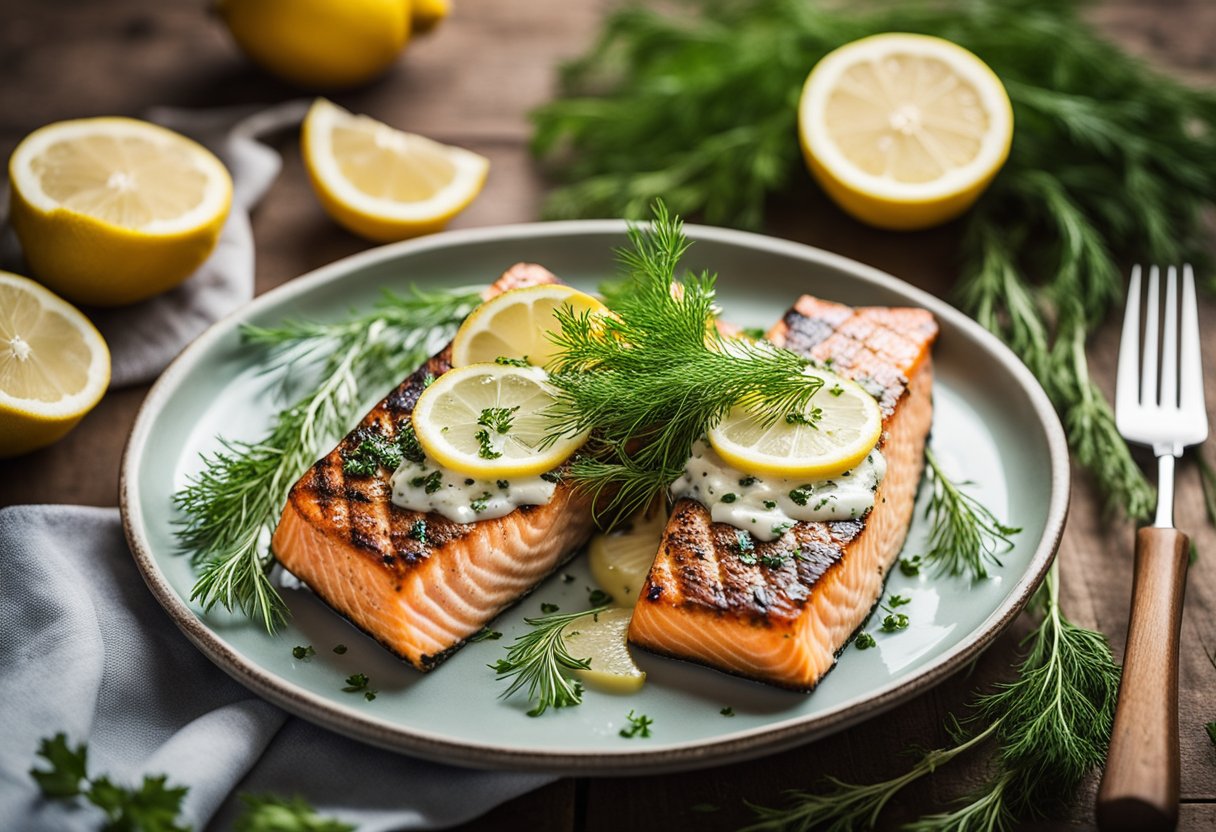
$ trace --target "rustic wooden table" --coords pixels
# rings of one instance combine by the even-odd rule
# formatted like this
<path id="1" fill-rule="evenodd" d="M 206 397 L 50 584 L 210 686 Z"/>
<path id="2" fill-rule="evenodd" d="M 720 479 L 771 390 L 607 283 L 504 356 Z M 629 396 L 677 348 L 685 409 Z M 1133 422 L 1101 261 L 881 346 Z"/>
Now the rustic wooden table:
<path id="1" fill-rule="evenodd" d="M 0 0 L 0 153 L 5 158 L 24 134 L 45 123 L 64 118 L 109 114 L 136 115 L 155 105 L 196 106 L 275 102 L 300 93 L 268 79 L 245 61 L 201 0 L 170 4 L 157 0 Z M 336 97 L 341 104 L 410 130 L 471 148 L 493 160 L 485 193 L 453 223 L 454 228 L 536 220 L 545 184 L 528 153 L 528 110 L 551 97 L 556 63 L 584 50 L 609 3 L 599 0 L 456 0 L 456 12 L 435 37 L 415 42 L 386 78 L 371 87 Z M 1007 675 L 1026 625 L 1021 621 L 979 660 L 975 668 L 901 707 L 825 740 L 776 756 L 700 772 L 640 778 L 565 779 L 508 803 L 463 828 L 470 830 L 732 829 L 750 817 L 742 800 L 776 804 L 783 790 L 809 786 L 828 773 L 859 782 L 891 775 L 906 765 L 898 752 L 911 745 L 932 746 L 946 740 L 944 717 L 960 712 L 972 689 Z M 1197 470 L 1185 463 L 1180 474 L 1177 524 L 1194 535 L 1200 555 L 1190 574 L 1182 642 L 1180 719 L 1183 829 L 1216 829 L 1216 753 L 1201 726 L 1216 717 L 1216 671 L 1204 652 L 1216 650 L 1216 535 L 1204 519 Z M 33 502 L 116 505 L 119 456 L 146 387 L 112 391 L 66 440 L 42 452 L 0 463 L 0 505 Z M 956 228 L 896 236 L 867 229 L 841 216 L 804 178 L 774 208 L 768 231 L 859 259 L 938 294 L 947 293 L 955 273 Z M 1069 523 L 1061 548 L 1065 609 L 1076 621 L 1107 633 L 1118 656 L 1123 650 L 1131 579 L 1132 527 L 1107 515 L 1083 474 L 1076 479 Z M 293 136 L 282 136 L 283 172 L 253 217 L 259 293 L 369 245 L 329 222 L 309 190 Z M 1154 62 L 1198 83 L 1216 80 L 1216 5 L 1204 0 L 1107 0 L 1089 13 L 1111 37 Z M 957 762 L 896 799 L 883 821 L 893 826 L 966 791 L 985 775 L 979 758 Z M 1109 325 L 1092 344 L 1095 377 L 1110 391 L 1118 332 Z M 1094 776 L 1077 799 L 1069 818 L 1035 824 L 1040 829 L 1091 828 Z M 1206 343 L 1210 404 L 1216 387 L 1216 339 Z M 1216 322 L 1216 304 L 1208 300 L 1201 314 Z M 698 804 L 712 804 L 718 811 L 693 811 Z"/>

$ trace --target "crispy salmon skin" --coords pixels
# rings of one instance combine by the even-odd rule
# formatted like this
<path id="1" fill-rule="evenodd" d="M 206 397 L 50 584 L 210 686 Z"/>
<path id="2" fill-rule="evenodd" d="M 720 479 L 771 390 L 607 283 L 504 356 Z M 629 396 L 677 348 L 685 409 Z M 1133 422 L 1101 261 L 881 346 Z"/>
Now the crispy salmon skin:
<path id="1" fill-rule="evenodd" d="M 703 664 L 734 674 L 798 691 L 811 691 L 834 665 L 838 653 L 865 620 L 883 592 L 885 578 L 905 539 L 923 466 L 923 449 L 932 421 L 932 347 L 939 329 L 926 310 L 903 308 L 855 308 L 804 296 L 768 335 L 773 342 L 830 365 L 834 372 L 859 382 L 877 396 L 885 420 L 879 448 L 887 460 L 887 474 L 876 492 L 874 509 L 858 520 L 800 523 L 772 542 L 754 541 L 753 557 L 742 560 L 736 528 L 712 521 L 705 506 L 691 499 L 676 502 L 652 567 L 635 608 L 629 632 L 629 642 L 657 653 Z"/>
<path id="2" fill-rule="evenodd" d="M 544 506 L 524 506 L 503 517 L 469 524 L 455 523 L 438 514 L 413 512 L 391 503 L 390 471 L 381 469 L 371 476 L 347 475 L 343 469 L 343 454 L 356 448 L 370 433 L 393 439 L 408 420 L 429 375 L 437 377 L 450 368 L 449 349 L 444 348 L 377 404 L 336 448 L 310 468 L 293 487 L 270 545 L 277 560 L 331 607 L 420 671 L 430 670 L 505 609 L 515 603 L 585 543 L 594 527 L 590 505 L 567 485 L 559 481 L 552 501 Z M 538 265 L 520 264 L 511 268 L 485 292 L 487 297 L 518 287 L 558 282 L 552 274 Z"/>

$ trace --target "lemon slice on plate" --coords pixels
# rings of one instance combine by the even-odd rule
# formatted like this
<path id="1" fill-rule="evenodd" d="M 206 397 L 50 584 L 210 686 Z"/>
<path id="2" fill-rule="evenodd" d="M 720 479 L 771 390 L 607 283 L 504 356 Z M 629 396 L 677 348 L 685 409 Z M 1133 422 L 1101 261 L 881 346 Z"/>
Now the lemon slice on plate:
<path id="1" fill-rule="evenodd" d="M 864 222 L 887 229 L 917 229 L 939 224 L 960 214 L 973 204 L 1007 159 L 1012 139 L 1013 117 L 1009 98 L 997 75 L 974 54 L 946 40 L 929 36 L 894 33 L 865 38 L 841 47 L 824 57 L 806 79 L 799 106 L 799 133 L 807 163 L 816 180 L 842 208 Z"/>
<path id="2" fill-rule="evenodd" d="M 103 338 L 80 311 L 30 279 L 0 271 L 0 457 L 11 457 L 51 444 L 70 431 L 104 394 L 110 378 L 110 356 Z"/>
<path id="3" fill-rule="evenodd" d="M 550 421 L 541 413 L 555 401 L 546 374 L 540 368 L 508 366 L 493 364 L 475 364 L 447 371 L 429 385 L 418 398 L 412 416 L 415 433 L 426 454 L 443 466 L 481 479 L 491 479 L 539 475 L 557 467 L 584 443 L 586 432 L 573 437 L 564 436 L 546 445 Z"/>
<path id="4" fill-rule="evenodd" d="M 591 541 L 588 548 L 589 566 L 593 577 L 598 585 L 611 595 L 615 603 L 628 607 L 633 607 L 652 565 L 666 525 L 666 512 L 655 508 L 648 517 L 644 513 L 634 517 L 631 527 L 623 531 L 596 535 Z"/>
<path id="5" fill-rule="evenodd" d="M 736 407 L 707 433 L 709 442 L 724 460 L 741 471 L 790 477 L 826 478 L 856 467 L 877 444 L 882 430 L 882 413 L 875 399 L 856 383 L 825 371 L 814 371 L 825 383 L 811 398 L 807 412 L 789 414 L 768 424 L 745 406 Z"/>
<path id="6" fill-rule="evenodd" d="M 563 638 L 569 654 L 576 658 L 590 658 L 590 668 L 573 671 L 574 675 L 590 687 L 606 692 L 624 694 L 636 692 L 644 683 L 646 675 L 634 662 L 627 645 L 627 634 L 632 613 L 629 609 L 611 608 L 594 615 L 588 615 L 574 620 L 564 627 Z"/>
<path id="7" fill-rule="evenodd" d="M 389 242 L 440 230 L 482 191 L 489 168 L 488 159 L 461 148 L 444 145 L 421 136 L 397 130 L 366 116 L 353 114 L 324 99 L 316 99 L 305 118 L 302 131 L 302 153 L 313 187 L 329 216 L 351 231 L 376 242 Z"/>
<path id="8" fill-rule="evenodd" d="M 559 330 L 560 326 L 554 314 L 557 308 L 565 306 L 576 312 L 607 313 L 607 308 L 595 298 L 571 287 L 559 284 L 545 284 L 511 290 L 494 297 L 477 308 L 464 322 L 454 337 L 452 348 L 452 365 L 457 367 L 486 362 L 493 362 L 500 357 L 526 360 L 535 366 L 544 366 L 555 354 L 557 349 L 548 336 L 549 332 Z"/>
<path id="9" fill-rule="evenodd" d="M 41 282 L 75 302 L 108 306 L 127 304 L 156 295 L 180 283 L 201 265 L 214 248 L 231 204 L 232 182 L 221 161 L 200 145 L 164 127 L 128 118 L 92 118 L 54 123 L 34 131 L 19 144 L 8 163 L 12 188 L 12 221 L 31 269 Z"/>

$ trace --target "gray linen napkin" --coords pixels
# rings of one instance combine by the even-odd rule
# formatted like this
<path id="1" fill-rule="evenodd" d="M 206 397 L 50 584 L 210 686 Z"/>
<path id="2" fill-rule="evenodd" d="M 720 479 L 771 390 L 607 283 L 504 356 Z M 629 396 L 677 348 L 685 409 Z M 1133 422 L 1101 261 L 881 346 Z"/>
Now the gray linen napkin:
<path id="1" fill-rule="evenodd" d="M 88 741 L 90 775 L 106 773 L 118 783 L 137 784 L 144 775 L 165 774 L 172 785 L 189 786 L 182 819 L 196 829 L 229 830 L 240 809 L 237 792 L 304 797 L 322 812 L 357 826 L 360 832 L 439 827 L 461 823 L 554 778 L 541 775 L 471 771 L 423 761 L 365 746 L 293 717 L 256 697 L 214 666 L 183 637 L 144 586 L 124 540 L 118 510 L 67 506 L 17 506 L 0 510 L 0 829 L 32 832 L 99 829 L 102 813 L 84 802 L 44 801 L 29 774 L 41 738 L 63 731 L 72 743 Z"/>
<path id="2" fill-rule="evenodd" d="M 196 139 L 217 154 L 229 169 L 234 183 L 233 207 L 213 254 L 195 273 L 175 289 L 135 305 L 110 309 L 88 307 L 84 309 L 108 343 L 112 359 L 111 388 L 119 388 L 149 382 L 190 342 L 211 324 L 252 299 L 254 287 L 254 249 L 249 213 L 276 178 L 282 163 L 279 154 L 257 139 L 300 122 L 308 107 L 308 101 L 294 101 L 268 108 L 225 108 L 195 111 L 163 108 L 150 112 L 147 118 Z M 6 192 L 0 202 L 0 268 L 34 277 L 25 266 L 16 237 L 7 223 L 8 201 Z"/>

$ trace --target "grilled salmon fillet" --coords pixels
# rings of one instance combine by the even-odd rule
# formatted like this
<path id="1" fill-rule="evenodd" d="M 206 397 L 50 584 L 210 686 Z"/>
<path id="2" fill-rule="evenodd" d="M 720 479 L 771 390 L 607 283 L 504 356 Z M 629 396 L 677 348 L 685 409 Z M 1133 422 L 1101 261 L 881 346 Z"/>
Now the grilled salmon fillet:
<path id="1" fill-rule="evenodd" d="M 438 376 L 450 368 L 450 346 L 431 358 L 370 411 L 357 427 L 293 486 L 270 545 L 277 560 L 337 612 L 419 670 L 429 671 L 500 613 L 521 598 L 585 543 L 594 526 L 589 502 L 560 481 L 551 502 L 543 506 L 523 506 L 501 518 L 460 525 L 436 513 L 425 514 L 401 508 L 391 502 L 390 471 L 382 470 L 371 476 L 345 475 L 342 452 L 350 452 L 372 433 L 392 439 L 411 414 L 428 374 Z M 486 291 L 487 298 L 513 288 L 559 281 L 550 272 L 537 265 L 516 264 Z"/>
<path id="2" fill-rule="evenodd" d="M 923 466 L 923 450 L 932 419 L 932 365 L 930 351 L 938 330 L 932 315 L 925 310 L 905 308 L 855 308 L 804 295 L 768 335 L 773 342 L 820 361 L 831 361 L 832 371 L 861 383 L 878 397 L 885 421 L 879 447 L 887 461 L 887 472 L 875 495 L 875 508 L 858 520 L 799 523 L 777 540 L 754 543 L 755 564 L 741 561 L 735 527 L 712 522 L 706 508 L 697 501 L 682 498 L 673 508 L 655 559 L 634 611 L 629 631 L 629 642 L 657 653 L 692 661 L 752 679 L 799 691 L 810 691 L 834 665 L 838 653 L 866 619 L 883 591 L 885 578 L 905 539 Z"/>

